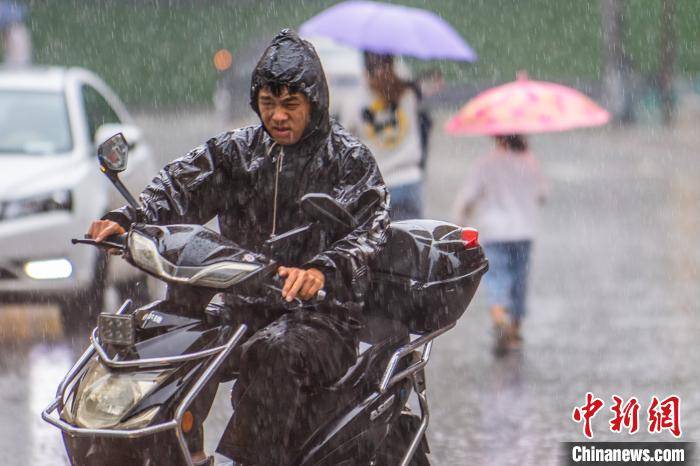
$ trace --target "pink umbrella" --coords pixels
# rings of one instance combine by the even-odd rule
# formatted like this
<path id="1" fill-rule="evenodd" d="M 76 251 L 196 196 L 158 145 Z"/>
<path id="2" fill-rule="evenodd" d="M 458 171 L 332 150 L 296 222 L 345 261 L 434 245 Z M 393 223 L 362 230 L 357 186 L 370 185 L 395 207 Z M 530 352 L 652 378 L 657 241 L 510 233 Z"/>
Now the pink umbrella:
<path id="1" fill-rule="evenodd" d="M 603 125 L 609 121 L 610 115 L 607 111 L 583 94 L 571 88 L 554 83 L 541 81 L 530 81 L 523 73 L 516 81 L 486 90 L 469 101 L 447 124 L 445 128 L 446 132 L 453 135 L 495 135 L 522 134 L 563 131 L 581 127 L 587 127 Z"/>

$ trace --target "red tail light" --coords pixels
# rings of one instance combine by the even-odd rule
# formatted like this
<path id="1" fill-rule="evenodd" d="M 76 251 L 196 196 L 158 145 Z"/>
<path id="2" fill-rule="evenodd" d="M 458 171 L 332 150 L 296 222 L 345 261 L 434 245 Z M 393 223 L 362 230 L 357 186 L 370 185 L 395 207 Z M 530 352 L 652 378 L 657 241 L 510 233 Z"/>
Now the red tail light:
<path id="1" fill-rule="evenodd" d="M 478 234 L 478 230 L 471 228 L 465 228 L 462 230 L 461 237 L 462 241 L 464 242 L 465 248 L 470 248 L 474 247 L 479 246 Z"/>

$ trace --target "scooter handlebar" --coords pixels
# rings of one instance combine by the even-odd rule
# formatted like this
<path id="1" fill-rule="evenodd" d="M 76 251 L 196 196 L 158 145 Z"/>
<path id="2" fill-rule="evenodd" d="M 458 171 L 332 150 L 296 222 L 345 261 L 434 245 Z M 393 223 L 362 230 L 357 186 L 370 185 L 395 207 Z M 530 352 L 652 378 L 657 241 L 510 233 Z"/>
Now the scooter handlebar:
<path id="1" fill-rule="evenodd" d="M 275 290 L 281 292 L 284 285 L 284 279 L 276 272 L 272 277 L 273 285 L 270 286 Z M 309 302 L 318 303 L 324 301 L 328 295 L 324 289 L 320 289 L 316 294 Z M 295 298 L 295 301 L 298 301 L 300 304 L 304 302 L 298 298 Z"/>
<path id="2" fill-rule="evenodd" d="M 73 238 L 71 241 L 72 244 L 85 244 L 105 249 L 117 249 L 121 251 L 125 250 L 127 238 L 127 234 L 121 234 L 117 235 L 113 235 L 108 237 L 104 240 L 99 242 L 94 239 L 87 237 L 80 239 Z"/>

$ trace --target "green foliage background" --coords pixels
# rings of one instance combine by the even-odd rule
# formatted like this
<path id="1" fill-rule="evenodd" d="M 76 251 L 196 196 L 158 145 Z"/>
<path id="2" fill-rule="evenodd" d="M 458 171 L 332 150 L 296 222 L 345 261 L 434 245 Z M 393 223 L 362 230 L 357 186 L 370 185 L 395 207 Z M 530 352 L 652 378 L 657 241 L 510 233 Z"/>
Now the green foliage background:
<path id="1" fill-rule="evenodd" d="M 212 62 L 213 53 L 221 47 L 236 51 L 255 41 L 265 40 L 284 26 L 296 27 L 311 16 L 336 2 L 329 0 L 242 0 L 230 1 L 198 0 L 29 0 L 30 25 L 37 63 L 85 67 L 99 73 L 129 104 L 152 107 L 210 103 L 216 77 Z M 414 63 L 417 68 L 440 67 L 450 81 L 504 82 L 513 78 L 517 70 L 526 69 L 532 77 L 544 79 L 598 79 L 602 66 L 601 7 L 599 0 L 404 0 L 399 3 L 433 10 L 453 25 L 479 54 L 480 60 L 474 64 L 444 62 Z M 625 47 L 637 70 L 646 75 L 652 74 L 657 68 L 660 4 L 658 0 L 630 0 L 625 3 Z M 675 23 L 678 36 L 677 73 L 692 75 L 700 71 L 698 35 L 700 31 L 700 2 L 693 0 L 677 0 Z"/>

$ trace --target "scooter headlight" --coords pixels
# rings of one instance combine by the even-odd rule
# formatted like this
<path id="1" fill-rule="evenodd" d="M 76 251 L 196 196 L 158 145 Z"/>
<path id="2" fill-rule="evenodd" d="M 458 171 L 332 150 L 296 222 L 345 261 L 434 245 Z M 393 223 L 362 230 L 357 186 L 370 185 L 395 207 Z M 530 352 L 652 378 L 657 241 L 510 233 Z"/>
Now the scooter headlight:
<path id="1" fill-rule="evenodd" d="M 193 284 L 203 286 L 207 286 L 215 288 L 224 288 L 235 283 L 248 274 L 262 268 L 257 264 L 252 264 L 237 262 L 224 262 L 209 266 L 205 268 L 190 279 Z"/>
<path id="2" fill-rule="evenodd" d="M 90 428 L 107 428 L 117 426 L 127 412 L 135 406 L 159 384 L 167 375 L 170 371 L 147 371 L 131 373 L 113 372 L 97 361 L 92 361 L 79 387 L 74 401 L 75 407 L 75 423 L 81 427 Z M 135 428 L 147 424 L 153 417 L 157 411 L 156 406 L 125 421 L 121 427 L 128 428 Z"/>
<path id="3" fill-rule="evenodd" d="M 150 408 L 134 416 L 119 424 L 117 427 L 121 429 L 136 429 L 144 427 L 148 425 L 155 416 L 161 406 L 157 405 Z"/>
<path id="4" fill-rule="evenodd" d="M 129 252 L 134 262 L 143 269 L 157 275 L 164 275 L 164 265 L 156 246 L 154 242 L 142 235 L 136 232 L 132 232 L 129 236 Z"/>
<path id="5" fill-rule="evenodd" d="M 176 266 L 161 256 L 154 241 L 133 230 L 129 237 L 129 252 L 134 263 L 141 268 L 157 276 L 176 282 L 200 286 L 223 289 L 231 286 L 262 267 L 259 263 L 250 262 L 225 261 L 205 266 Z"/>

